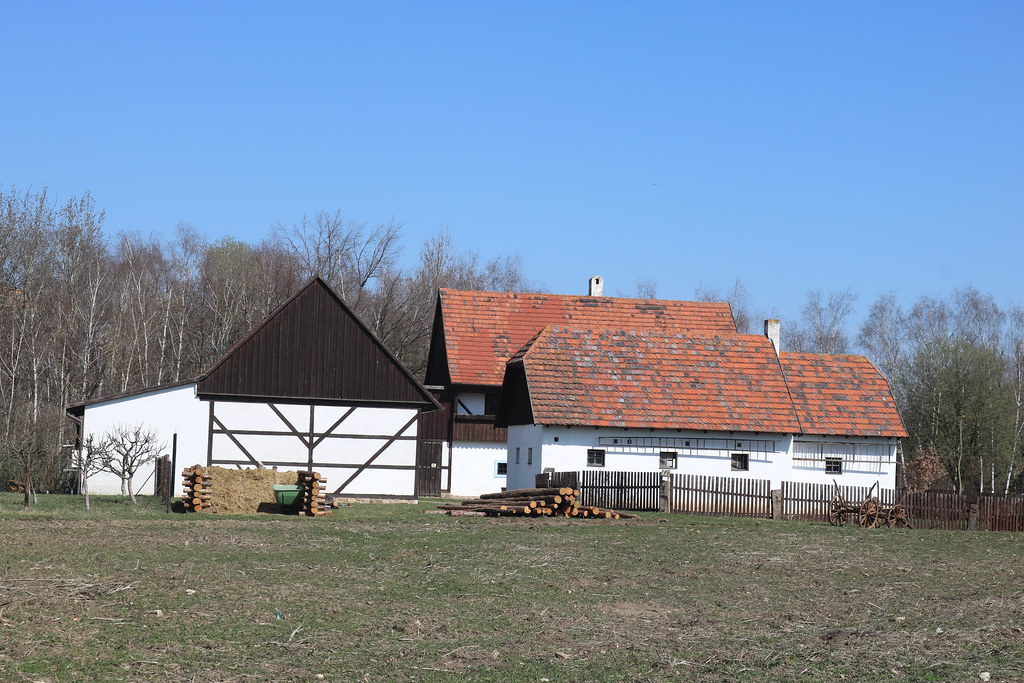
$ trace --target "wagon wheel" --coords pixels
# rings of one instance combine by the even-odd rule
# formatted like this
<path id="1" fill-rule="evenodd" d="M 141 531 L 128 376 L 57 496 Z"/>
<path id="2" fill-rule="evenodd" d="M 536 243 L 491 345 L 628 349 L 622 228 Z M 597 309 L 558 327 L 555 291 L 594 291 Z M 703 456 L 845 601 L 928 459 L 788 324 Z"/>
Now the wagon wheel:
<path id="1" fill-rule="evenodd" d="M 880 514 L 878 501 L 873 498 L 867 498 L 861 505 L 859 511 L 859 520 L 860 526 L 867 528 L 872 528 L 878 525 Z"/>
<path id="2" fill-rule="evenodd" d="M 898 528 L 909 528 L 909 516 L 906 507 L 901 504 L 897 504 L 889 510 L 887 518 L 887 526 Z"/>
<path id="3" fill-rule="evenodd" d="M 831 500 L 828 508 L 827 517 L 830 525 L 837 526 L 842 526 L 845 521 L 845 505 L 841 495 L 836 495 Z"/>

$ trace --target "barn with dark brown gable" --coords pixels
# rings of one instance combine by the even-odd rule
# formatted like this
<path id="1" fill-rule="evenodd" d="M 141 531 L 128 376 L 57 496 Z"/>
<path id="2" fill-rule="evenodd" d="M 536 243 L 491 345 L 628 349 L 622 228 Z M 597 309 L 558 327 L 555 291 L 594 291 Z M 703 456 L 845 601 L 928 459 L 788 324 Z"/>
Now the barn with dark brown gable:
<path id="1" fill-rule="evenodd" d="M 82 438 L 99 437 L 122 425 L 144 425 L 158 434 L 166 452 L 173 455 L 178 465 L 201 463 L 229 467 L 274 467 L 284 470 L 317 470 L 329 479 L 329 490 L 344 496 L 382 498 L 427 495 L 436 476 L 436 463 L 426 462 L 416 444 L 421 413 L 440 407 L 427 390 L 319 277 L 315 278 L 253 329 L 200 376 L 190 381 L 90 401 L 70 406 L 67 413 L 78 420 Z M 103 472 L 89 481 L 91 490 L 120 483 Z"/>

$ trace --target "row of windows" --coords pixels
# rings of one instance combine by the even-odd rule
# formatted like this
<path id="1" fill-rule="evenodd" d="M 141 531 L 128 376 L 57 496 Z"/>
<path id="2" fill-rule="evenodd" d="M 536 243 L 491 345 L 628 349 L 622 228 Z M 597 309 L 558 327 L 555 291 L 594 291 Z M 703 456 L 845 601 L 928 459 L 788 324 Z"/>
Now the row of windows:
<path id="1" fill-rule="evenodd" d="M 526 465 L 533 465 L 533 448 L 529 447 L 527 450 L 527 460 Z M 521 450 L 518 446 L 515 451 L 515 463 L 518 465 L 521 461 Z"/>
<path id="2" fill-rule="evenodd" d="M 587 467 L 605 467 L 605 449 L 587 449 Z M 732 453 L 731 458 L 731 471 L 749 471 L 749 453 Z M 670 451 L 661 451 L 659 461 L 659 469 L 675 469 L 678 461 L 677 453 Z M 825 458 L 825 474 L 842 474 L 842 458 Z M 518 448 L 517 450 L 517 463 L 518 461 Z"/>
<path id="3" fill-rule="evenodd" d="M 605 451 L 601 449 L 587 449 L 587 467 L 605 467 Z M 736 471 L 749 471 L 749 455 L 744 453 L 733 453 L 731 457 L 731 470 Z M 677 452 L 661 452 L 659 462 L 659 469 L 675 469 L 677 465 Z M 842 458 L 835 458 L 831 457 L 825 459 L 825 474 L 842 474 Z M 507 476 L 507 462 L 499 461 L 496 464 L 495 476 Z M 527 464 L 532 465 L 532 448 L 528 448 L 527 459 Z M 520 465 L 520 448 L 516 447 L 516 463 Z"/>

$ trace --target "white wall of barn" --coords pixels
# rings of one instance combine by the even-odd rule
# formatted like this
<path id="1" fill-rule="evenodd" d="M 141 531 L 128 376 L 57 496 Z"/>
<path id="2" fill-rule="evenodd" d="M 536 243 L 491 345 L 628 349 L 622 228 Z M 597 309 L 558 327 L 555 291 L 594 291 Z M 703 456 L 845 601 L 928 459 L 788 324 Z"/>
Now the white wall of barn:
<path id="1" fill-rule="evenodd" d="M 208 406 L 196 398 L 196 384 L 187 384 L 89 405 L 85 409 L 82 430 L 83 441 L 91 436 L 99 440 L 111 430 L 121 426 L 143 425 L 154 430 L 162 447 L 162 454 L 171 454 L 174 435 L 177 434 L 177 472 L 172 473 L 176 483 L 175 494 L 181 494 L 180 469 L 188 465 L 206 462 L 207 442 Z M 119 494 L 121 490 L 121 479 L 112 474 L 100 471 L 89 478 L 89 491 L 96 495 Z M 155 463 L 141 467 L 133 481 L 136 492 L 143 495 L 152 495 L 155 490 Z"/>
<path id="2" fill-rule="evenodd" d="M 329 492 L 348 482 L 343 493 L 354 495 L 413 496 L 415 492 L 416 436 L 416 409 L 361 406 L 350 412 L 348 407 L 316 405 L 312 409 L 313 430 L 319 435 L 335 427 L 314 449 L 314 467 L 327 477 Z M 156 431 L 164 453 L 170 454 L 173 437 L 177 434 L 176 470 L 173 474 L 176 495 L 182 494 L 180 469 L 195 464 L 206 464 L 209 444 L 210 403 L 197 398 L 195 383 L 89 405 L 84 412 L 83 439 L 93 435 L 98 438 L 119 425 L 141 424 Z M 266 403 L 215 401 L 214 415 L 230 431 L 282 432 L 278 434 L 236 434 L 232 435 L 254 458 L 280 470 L 308 468 L 308 446 L 291 431 L 291 427 L 304 435 L 310 430 L 310 404 L 274 404 L 281 417 Z M 234 461 L 248 468 L 251 462 L 227 434 L 213 434 L 213 459 L 216 466 L 235 467 Z M 90 491 L 96 494 L 120 494 L 120 478 L 102 471 L 89 478 Z M 152 495 L 155 489 L 154 465 L 145 465 L 133 480 L 137 494 Z M 404 427 L 403 438 L 387 444 Z M 361 468 L 372 457 L 372 468 Z M 334 424 L 348 413 L 339 425 Z"/>
<path id="3" fill-rule="evenodd" d="M 879 437 L 798 436 L 775 434 L 729 433 L 524 425 L 508 427 L 508 489 L 534 487 L 535 475 L 550 467 L 556 471 L 659 471 L 662 451 L 676 452 L 676 466 L 670 471 L 677 473 L 770 480 L 776 489 L 785 481 L 831 484 L 834 478 L 840 485 L 869 486 L 879 481 L 881 488 L 895 488 L 895 439 Z M 605 467 L 587 467 L 587 452 L 591 449 L 605 450 Z M 841 475 L 826 472 L 825 457 L 837 457 L 843 460 Z M 733 454 L 746 454 L 748 470 L 733 470 Z M 661 439 L 665 445 L 654 445 Z M 794 450 L 800 451 L 794 459 Z"/>
<path id="4" fill-rule="evenodd" d="M 483 493 L 497 492 L 506 487 L 507 476 L 498 474 L 498 464 L 506 462 L 506 445 L 501 443 L 467 442 L 456 442 L 451 447 L 450 495 L 463 497 L 478 496 Z"/>

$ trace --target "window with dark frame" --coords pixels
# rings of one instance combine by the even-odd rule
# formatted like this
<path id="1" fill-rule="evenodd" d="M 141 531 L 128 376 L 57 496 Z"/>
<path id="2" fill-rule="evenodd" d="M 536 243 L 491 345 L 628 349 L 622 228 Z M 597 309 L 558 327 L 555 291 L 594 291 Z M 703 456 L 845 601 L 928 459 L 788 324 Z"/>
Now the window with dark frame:
<path id="1" fill-rule="evenodd" d="M 842 474 L 842 458 L 836 457 L 827 457 L 825 460 L 825 473 L 836 475 Z"/>
<path id="2" fill-rule="evenodd" d="M 749 455 L 745 453 L 733 453 L 731 457 L 731 470 L 736 471 L 745 471 L 749 470 Z"/>
<path id="3" fill-rule="evenodd" d="M 533 462 L 533 448 L 529 446 L 527 456 L 527 464 L 532 466 Z"/>
<path id="4" fill-rule="evenodd" d="M 675 469 L 677 465 L 677 453 L 672 451 L 663 451 L 660 453 L 659 466 L 660 469 Z"/>
<path id="5" fill-rule="evenodd" d="M 605 467 L 605 450 L 601 449 L 588 449 L 587 454 L 587 467 Z"/>
<path id="6" fill-rule="evenodd" d="M 495 472 L 496 476 L 507 476 L 507 462 L 503 461 L 497 461 L 496 464 L 496 470 Z"/>
<path id="7" fill-rule="evenodd" d="M 516 446 L 515 453 L 515 462 L 517 465 L 520 464 L 520 448 Z"/>

